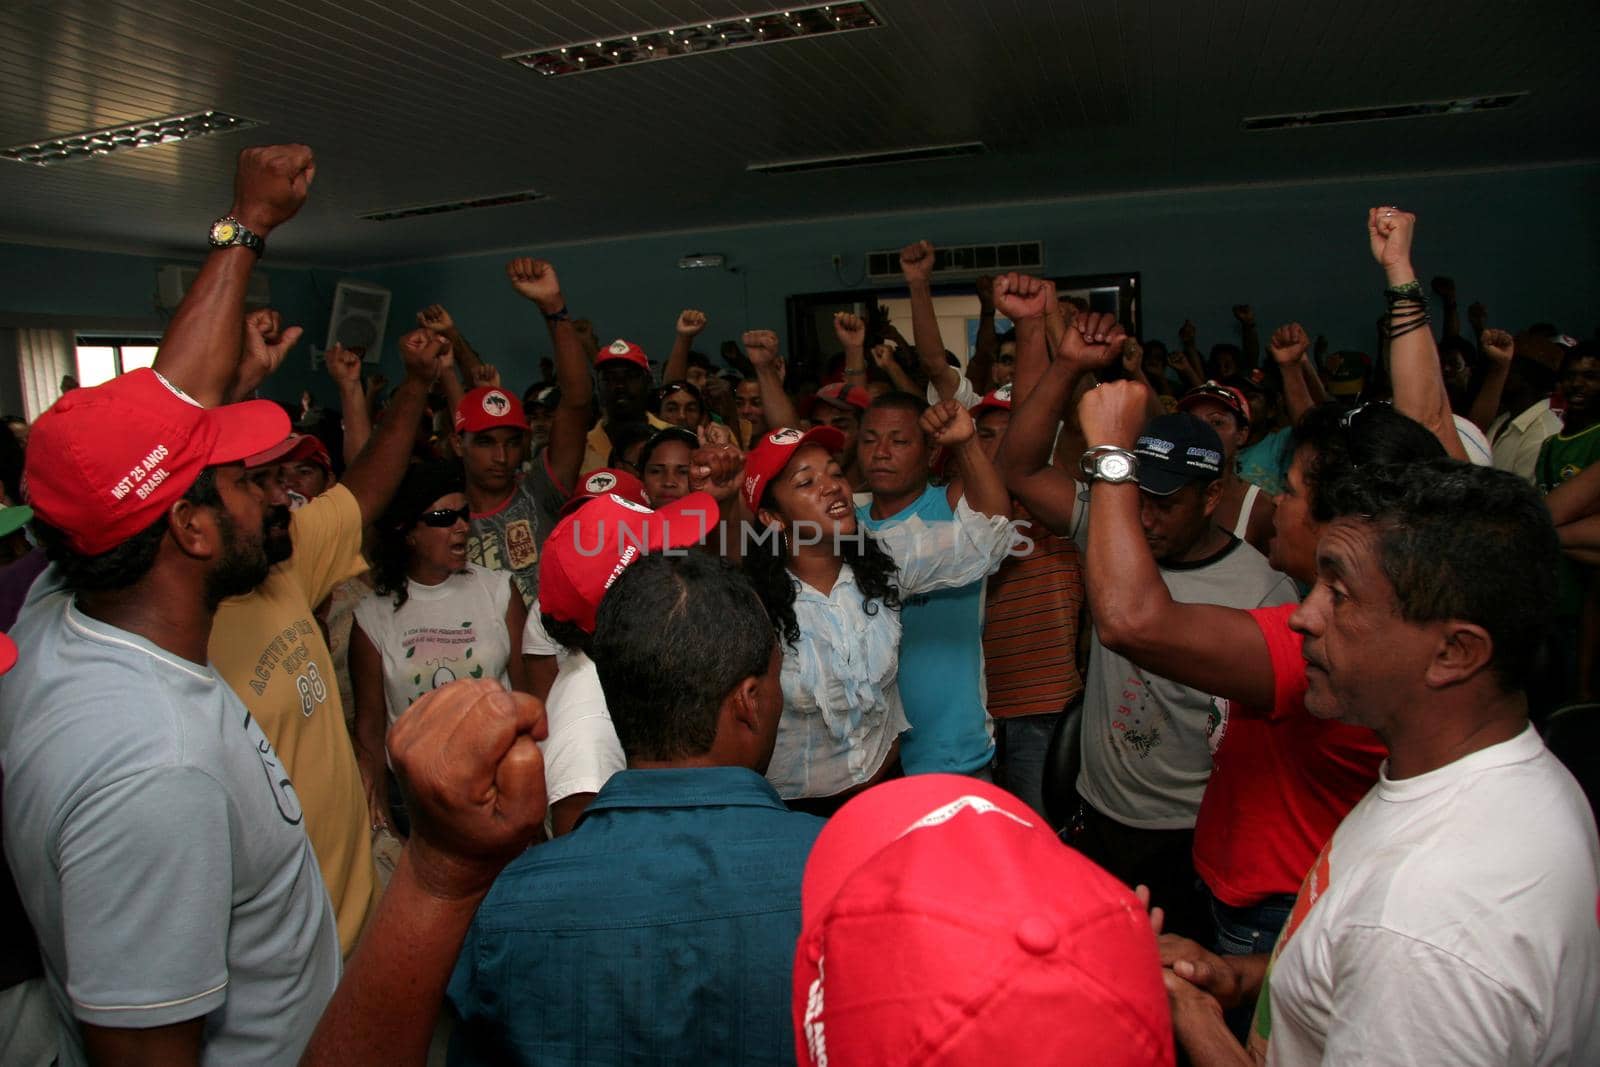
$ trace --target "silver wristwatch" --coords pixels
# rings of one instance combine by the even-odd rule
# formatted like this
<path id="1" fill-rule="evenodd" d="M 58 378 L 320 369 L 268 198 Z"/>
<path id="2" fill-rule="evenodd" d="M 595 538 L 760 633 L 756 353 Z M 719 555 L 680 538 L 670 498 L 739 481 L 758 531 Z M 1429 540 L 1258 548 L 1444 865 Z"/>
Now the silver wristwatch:
<path id="1" fill-rule="evenodd" d="M 1089 448 L 1082 455 L 1080 462 L 1081 473 L 1089 480 L 1113 484 L 1136 483 L 1138 479 L 1138 457 L 1133 453 L 1117 446 L 1101 445 Z"/>

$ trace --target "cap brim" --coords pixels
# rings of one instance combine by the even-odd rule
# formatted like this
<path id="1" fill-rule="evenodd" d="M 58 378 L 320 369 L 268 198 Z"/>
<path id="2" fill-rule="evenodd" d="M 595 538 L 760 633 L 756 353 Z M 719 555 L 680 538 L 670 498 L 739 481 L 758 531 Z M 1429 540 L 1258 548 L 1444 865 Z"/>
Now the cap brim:
<path id="1" fill-rule="evenodd" d="M 0 675 L 6 674 L 16 663 L 18 658 L 18 650 L 16 644 L 8 635 L 0 633 Z"/>
<path id="2" fill-rule="evenodd" d="M 654 551 L 687 548 L 703 541 L 720 518 L 720 508 L 715 498 L 706 492 L 694 492 L 655 510 L 650 523 L 650 549 Z"/>
<path id="3" fill-rule="evenodd" d="M 1200 480 L 1185 473 L 1174 471 L 1164 467 L 1156 466 L 1149 458 L 1140 456 L 1138 475 L 1138 483 L 1141 490 L 1158 496 L 1168 496 L 1186 486 Z"/>
<path id="4" fill-rule="evenodd" d="M 285 442 L 291 430 L 289 417 L 282 407 L 272 401 L 252 400 L 211 409 L 206 412 L 207 420 L 216 428 L 216 438 L 206 459 L 206 466 L 241 462 Z"/>
<path id="5" fill-rule="evenodd" d="M 1005 790 L 966 776 L 932 773 L 897 779 L 871 787 L 849 801 L 828 822 L 814 844 L 804 870 L 802 885 L 802 929 L 811 928 L 851 876 L 876 854 L 900 838 L 918 820 L 964 796 L 976 796 L 1020 818 L 1043 825 L 1043 819 Z"/>

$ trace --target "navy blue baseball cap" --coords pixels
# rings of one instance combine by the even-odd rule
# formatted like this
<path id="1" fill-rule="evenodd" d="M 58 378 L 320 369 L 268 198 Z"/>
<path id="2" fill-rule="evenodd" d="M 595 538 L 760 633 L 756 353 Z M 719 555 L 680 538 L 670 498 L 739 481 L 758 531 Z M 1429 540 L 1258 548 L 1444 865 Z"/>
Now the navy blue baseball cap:
<path id="1" fill-rule="evenodd" d="M 1166 497 L 1187 485 L 1209 483 L 1221 475 L 1223 460 L 1223 446 L 1216 432 L 1206 423 L 1190 413 L 1180 412 L 1157 417 L 1148 424 L 1139 438 L 1134 450 L 1139 459 L 1138 480 L 1141 490 Z"/>

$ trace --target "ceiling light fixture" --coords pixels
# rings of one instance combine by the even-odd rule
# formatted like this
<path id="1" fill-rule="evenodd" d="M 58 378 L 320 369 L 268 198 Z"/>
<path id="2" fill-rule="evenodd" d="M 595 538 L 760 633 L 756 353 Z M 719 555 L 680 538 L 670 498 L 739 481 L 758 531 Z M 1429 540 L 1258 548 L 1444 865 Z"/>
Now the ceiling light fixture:
<path id="1" fill-rule="evenodd" d="M 360 214 L 359 218 L 370 221 L 381 222 L 474 209 L 497 207 L 546 199 L 547 195 L 534 190 L 516 192 L 433 204 L 383 210 Z"/>
<path id="2" fill-rule="evenodd" d="M 702 24 L 681 25 L 619 36 L 609 41 L 574 42 L 507 54 L 503 58 L 548 76 L 569 75 L 734 48 L 880 27 L 886 24 L 868 2 L 857 2 L 796 8 Z"/>
<path id="3" fill-rule="evenodd" d="M 1248 131 L 1284 129 L 1473 113 L 1508 108 L 1527 96 L 1527 90 L 1514 93 L 1439 101 L 1375 106 L 1267 116 L 1247 117 L 1242 120 L 1242 127 Z"/>
<path id="4" fill-rule="evenodd" d="M 207 110 L 190 114 L 149 120 L 15 145 L 0 150 L 0 158 L 42 166 L 105 155 L 122 150 L 157 146 L 227 132 L 233 132 L 261 125 L 258 121 L 213 110 Z"/>
<path id="5" fill-rule="evenodd" d="M 776 174 L 913 162 L 979 155 L 986 151 L 986 146 L 980 141 L 918 146 L 874 152 L 751 163 L 745 168 L 749 172 Z"/>

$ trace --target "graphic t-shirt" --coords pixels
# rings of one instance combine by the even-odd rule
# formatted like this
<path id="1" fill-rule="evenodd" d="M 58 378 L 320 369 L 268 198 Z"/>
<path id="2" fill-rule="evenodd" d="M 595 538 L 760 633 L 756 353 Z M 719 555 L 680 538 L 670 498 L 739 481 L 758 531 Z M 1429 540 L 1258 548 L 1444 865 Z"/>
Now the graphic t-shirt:
<path id="1" fill-rule="evenodd" d="M 1106 648 L 1096 639 L 1091 644 L 1088 678 L 1081 723 L 1082 765 L 1076 790 L 1094 809 L 1124 825 L 1145 829 L 1184 829 L 1194 826 L 1212 767 L 1208 736 L 1214 725 L 1212 696 L 1148 672 Z M 1226 548 L 1211 558 L 1186 564 L 1161 564 L 1160 573 L 1175 602 L 1206 603 L 1246 609 L 1295 603 L 1293 581 L 1270 567 L 1264 557 L 1249 544 L 1231 537 Z"/>
<path id="2" fill-rule="evenodd" d="M 51 568 L 36 583 L 11 634 L 23 652 L 15 669 L 0 681 L 0 762 L 4 767 L 4 845 L 25 909 L 37 933 L 57 1022 L 61 1063 L 73 1067 L 86 1062 L 79 1022 L 111 1028 L 152 1028 L 204 1017 L 200 1064 L 295 1063 L 339 980 L 341 955 L 333 911 L 303 826 L 309 811 L 259 721 L 215 672 L 78 611 Z"/>
<path id="3" fill-rule="evenodd" d="M 290 531 L 295 550 L 290 559 L 273 567 L 266 582 L 253 593 L 224 601 L 217 611 L 208 650 L 214 666 L 258 721 L 280 755 L 304 805 L 306 828 L 335 908 L 343 952 L 351 952 L 380 890 L 372 857 L 368 804 L 343 713 L 333 661 L 313 609 L 340 583 L 367 569 L 361 554 L 362 524 L 359 506 L 347 488 L 337 485 L 292 513 Z"/>
<path id="4" fill-rule="evenodd" d="M 1318 854 L 1341 820 L 1373 784 L 1386 751 L 1376 735 L 1364 728 L 1314 717 L 1305 707 L 1306 677 L 1300 636 L 1287 624 L 1294 604 L 1251 612 L 1266 642 L 1274 674 L 1275 705 L 1267 711 L 1218 700 L 1217 726 L 1213 734 L 1213 767 L 1195 825 L 1194 863 L 1197 872 L 1216 898 L 1233 907 L 1248 907 L 1270 896 L 1295 893 Z"/>
<path id="5" fill-rule="evenodd" d="M 1425 774 L 1395 781 L 1383 776 L 1342 822 L 1306 878 L 1273 956 L 1249 1040 L 1273 1064 L 1442 1064 L 1489 1067 L 1600 1064 L 1600 928 L 1595 911 L 1600 890 L 1600 852 L 1591 811 L 1581 789 L 1529 725 L 1517 736 Z"/>
<path id="6" fill-rule="evenodd" d="M 355 607 L 356 621 L 382 656 L 388 722 L 392 725 L 416 700 L 435 689 L 464 678 L 492 678 L 510 686 L 506 670 L 513 644 L 505 626 L 512 588 L 506 574 L 472 564 L 433 587 L 408 580 L 406 602 L 396 610 L 393 595 L 373 592 Z"/>
<path id="7" fill-rule="evenodd" d="M 540 463 L 533 473 L 520 478 L 517 485 L 501 506 L 491 512 L 472 514 L 467 550 L 469 562 L 491 570 L 508 572 L 513 575 L 525 605 L 531 605 L 538 595 L 538 564 L 543 543 L 556 522 L 567 495 L 557 484 L 546 461 Z"/>

